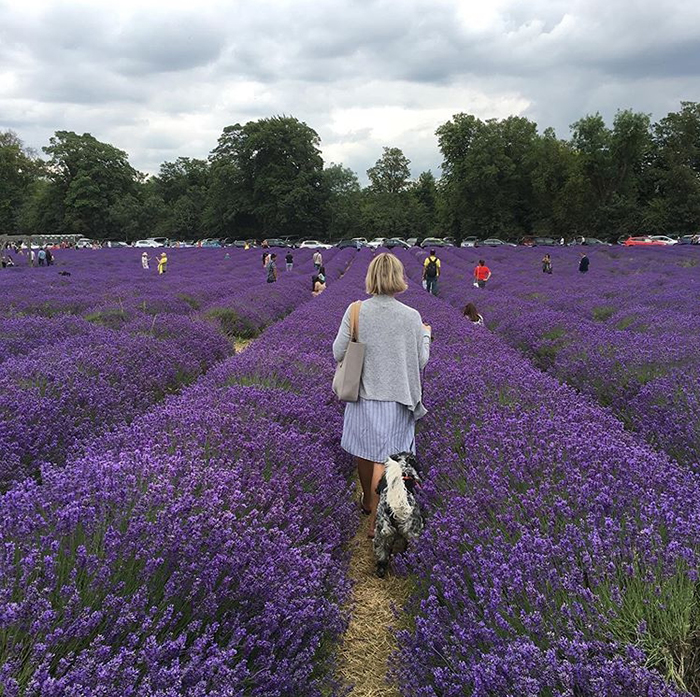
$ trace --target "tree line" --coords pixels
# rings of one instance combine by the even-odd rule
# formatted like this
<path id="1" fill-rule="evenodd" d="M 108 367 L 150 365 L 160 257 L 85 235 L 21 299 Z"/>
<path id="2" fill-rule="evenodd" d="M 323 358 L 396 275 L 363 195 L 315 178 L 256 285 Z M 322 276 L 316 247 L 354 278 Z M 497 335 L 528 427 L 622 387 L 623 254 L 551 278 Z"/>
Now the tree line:
<path id="1" fill-rule="evenodd" d="M 439 180 L 429 170 L 412 177 L 409 158 L 397 147 L 385 147 L 376 164 L 367 170 L 368 184 L 362 187 L 355 172 L 340 164 L 324 164 L 317 132 L 294 117 L 278 116 L 226 127 L 206 160 L 183 157 L 162 164 L 156 176 L 146 176 L 131 167 L 127 153 L 90 135 L 57 130 L 39 157 L 12 131 L 0 132 L 0 234 L 77 234 L 92 238 L 133 240 L 148 236 L 166 236 L 175 239 L 293 237 L 318 237 L 334 240 L 352 236 L 415 237 L 434 236 L 519 238 L 525 235 L 564 237 L 582 235 L 613 239 L 625 234 L 688 233 L 700 231 L 700 103 L 682 102 L 680 108 L 653 124 L 648 114 L 619 110 L 610 126 L 599 114 L 585 116 L 572 125 L 569 140 L 559 139 L 550 127 L 540 133 L 535 122 L 523 117 L 484 120 L 461 112 L 435 131 L 443 161 Z"/>

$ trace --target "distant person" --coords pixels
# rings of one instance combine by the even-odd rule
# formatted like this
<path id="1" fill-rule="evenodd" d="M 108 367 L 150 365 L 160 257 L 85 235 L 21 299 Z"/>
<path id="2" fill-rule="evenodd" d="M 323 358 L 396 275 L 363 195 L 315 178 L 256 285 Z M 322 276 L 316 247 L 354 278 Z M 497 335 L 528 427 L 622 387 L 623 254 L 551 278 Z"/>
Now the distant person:
<path id="1" fill-rule="evenodd" d="M 51 251 L 49 247 L 47 246 L 45 251 L 46 253 L 46 260 L 47 266 L 48 266 L 52 265 L 53 261 L 53 256 Z"/>
<path id="2" fill-rule="evenodd" d="M 267 283 L 272 283 L 277 281 L 276 255 L 277 254 L 273 253 L 269 255 L 269 260 L 266 266 L 267 276 Z"/>
<path id="3" fill-rule="evenodd" d="M 552 263 L 550 254 L 545 254 L 542 260 L 542 269 L 543 273 L 552 274 Z"/>
<path id="4" fill-rule="evenodd" d="M 589 267 L 590 261 L 585 252 L 583 252 L 580 259 L 578 268 L 581 273 L 587 273 Z"/>
<path id="5" fill-rule="evenodd" d="M 430 293 L 437 296 L 437 286 L 438 280 L 441 270 L 441 261 L 437 256 L 434 249 L 431 249 L 429 256 L 424 260 L 422 279 L 425 283 L 425 289 Z"/>
<path id="6" fill-rule="evenodd" d="M 293 269 L 293 263 L 294 259 L 293 255 L 291 251 L 288 251 L 285 258 L 286 264 L 286 270 L 288 271 L 292 271 Z"/>
<path id="7" fill-rule="evenodd" d="M 46 252 L 42 247 L 38 252 L 37 256 L 38 260 L 38 264 L 39 266 L 43 266 L 45 265 L 46 257 Z"/>
<path id="8" fill-rule="evenodd" d="M 158 259 L 158 274 L 161 275 L 167 273 L 167 263 L 168 261 L 166 252 L 164 250 Z"/>
<path id="9" fill-rule="evenodd" d="M 474 304 L 469 302 L 464 308 L 463 315 L 468 318 L 471 322 L 480 326 L 485 326 L 483 316 L 479 314 Z"/>
<path id="10" fill-rule="evenodd" d="M 559 243 L 561 246 L 565 245 L 565 241 L 564 237 L 561 237 Z"/>
<path id="11" fill-rule="evenodd" d="M 266 268 L 268 263 L 269 263 L 270 253 L 266 251 L 265 250 L 262 254 L 262 264 L 263 268 Z"/>
<path id="12" fill-rule="evenodd" d="M 316 272 L 318 273 L 322 266 L 323 262 L 322 253 L 318 250 L 316 250 L 312 257 Z"/>
<path id="13" fill-rule="evenodd" d="M 315 297 L 321 294 L 327 287 L 325 281 L 321 279 L 317 274 L 312 277 L 312 295 Z"/>
<path id="14" fill-rule="evenodd" d="M 145 251 L 144 251 L 141 256 L 141 260 L 142 266 L 143 269 L 147 270 L 151 267 L 149 267 L 149 263 L 150 259 L 147 252 Z"/>
<path id="15" fill-rule="evenodd" d="M 31 266 L 34 267 L 36 264 L 36 255 L 34 249 L 30 248 L 29 253 L 29 261 Z"/>
<path id="16" fill-rule="evenodd" d="M 475 282 L 479 288 L 484 288 L 491 276 L 491 272 L 489 268 L 485 264 L 485 262 L 482 258 L 478 263 L 474 270 L 474 274 Z"/>

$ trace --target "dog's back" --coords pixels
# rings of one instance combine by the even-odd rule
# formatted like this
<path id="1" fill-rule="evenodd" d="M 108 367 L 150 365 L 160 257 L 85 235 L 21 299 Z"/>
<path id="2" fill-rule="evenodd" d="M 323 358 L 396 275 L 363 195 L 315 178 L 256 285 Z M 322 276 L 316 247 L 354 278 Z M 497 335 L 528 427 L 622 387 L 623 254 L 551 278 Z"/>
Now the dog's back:
<path id="1" fill-rule="evenodd" d="M 382 578 L 385 574 L 394 544 L 399 538 L 406 542 L 419 536 L 423 528 L 423 520 L 414 492 L 421 482 L 417 460 L 413 454 L 404 452 L 389 457 L 385 463 L 385 472 L 377 488 L 379 499 L 375 529 L 374 550 L 377 561 L 377 574 Z"/>

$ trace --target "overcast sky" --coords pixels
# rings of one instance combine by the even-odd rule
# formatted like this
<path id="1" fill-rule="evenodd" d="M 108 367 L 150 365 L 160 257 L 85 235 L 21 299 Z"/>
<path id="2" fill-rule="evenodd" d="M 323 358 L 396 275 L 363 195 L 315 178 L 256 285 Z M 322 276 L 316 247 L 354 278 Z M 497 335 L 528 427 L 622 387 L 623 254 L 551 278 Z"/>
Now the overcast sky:
<path id="1" fill-rule="evenodd" d="M 11 128 L 30 146 L 40 149 L 55 130 L 87 132 L 128 152 L 134 167 L 155 174 L 161 162 L 181 156 L 206 158 L 226 125 L 279 114 L 294 115 L 319 132 L 325 163 L 339 162 L 352 168 L 366 182 L 365 171 L 381 156 L 383 146 L 400 147 L 411 161 L 412 176 L 430 168 L 439 176 L 440 155 L 434 130 L 457 112 L 472 113 L 484 119 L 520 115 L 536 120 L 541 130 L 552 125 L 560 137 L 569 137 L 569 125 L 584 114 L 600 111 L 609 121 L 619 107 L 648 112 L 655 120 L 679 108 L 680 100 L 700 101 L 700 3 L 695 0 L 492 0 L 391 0 L 248 0 L 243 2 L 124 0 L 113 2 L 0 1 L 0 130 Z"/>

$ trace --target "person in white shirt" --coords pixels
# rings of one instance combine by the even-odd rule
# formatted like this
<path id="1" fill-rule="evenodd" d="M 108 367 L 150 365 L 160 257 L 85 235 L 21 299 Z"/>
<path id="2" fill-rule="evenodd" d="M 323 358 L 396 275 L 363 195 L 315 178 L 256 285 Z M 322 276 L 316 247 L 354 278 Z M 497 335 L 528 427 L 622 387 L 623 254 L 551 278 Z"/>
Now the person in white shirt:
<path id="1" fill-rule="evenodd" d="M 317 250 L 314 254 L 313 257 L 313 264 L 314 262 L 316 272 L 318 273 L 322 265 L 323 261 L 321 252 Z"/>

